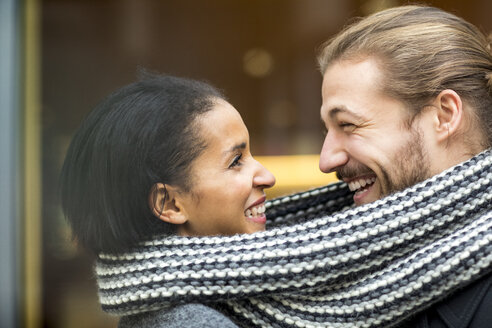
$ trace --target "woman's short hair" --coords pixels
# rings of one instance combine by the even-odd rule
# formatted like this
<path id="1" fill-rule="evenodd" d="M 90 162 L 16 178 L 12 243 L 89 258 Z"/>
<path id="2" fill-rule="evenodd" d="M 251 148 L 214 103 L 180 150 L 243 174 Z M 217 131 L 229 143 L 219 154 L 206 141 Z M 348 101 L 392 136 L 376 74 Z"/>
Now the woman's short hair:
<path id="1" fill-rule="evenodd" d="M 334 61 L 348 59 L 363 59 L 367 57 L 373 57 L 377 59 L 384 75 L 382 88 L 383 92 L 405 103 L 411 112 L 411 117 L 416 116 L 427 103 L 445 89 L 452 89 L 474 109 L 469 113 L 481 132 L 483 147 L 492 147 L 492 58 L 490 40 L 473 25 L 459 17 L 436 8 L 423 6 L 402 6 L 385 10 L 354 22 L 322 46 L 318 59 L 322 75 Z"/>
<path id="2" fill-rule="evenodd" d="M 175 232 L 173 225 L 164 222 L 155 217 L 150 210 L 148 199 L 152 186 L 159 182 L 176 186 L 188 192 L 193 184 L 189 177 L 191 164 L 206 146 L 198 133 L 196 117 L 212 109 L 217 98 L 224 99 L 223 95 L 215 88 L 203 82 L 177 77 L 145 74 L 144 79 L 121 88 L 108 96 L 88 115 L 76 132 L 67 151 L 60 178 L 60 188 L 62 208 L 71 226 L 74 236 L 79 243 L 95 252 L 122 252 L 139 242 L 150 238 L 157 234 L 171 234 Z"/>

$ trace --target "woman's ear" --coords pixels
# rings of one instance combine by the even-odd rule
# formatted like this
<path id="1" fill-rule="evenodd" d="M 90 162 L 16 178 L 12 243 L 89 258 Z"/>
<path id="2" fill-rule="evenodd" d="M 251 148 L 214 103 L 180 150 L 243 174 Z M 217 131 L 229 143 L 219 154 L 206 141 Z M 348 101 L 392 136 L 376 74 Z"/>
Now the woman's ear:
<path id="1" fill-rule="evenodd" d="M 437 111 L 436 130 L 438 136 L 438 140 L 443 141 L 448 141 L 451 136 L 456 134 L 460 127 L 463 117 L 463 106 L 461 98 L 455 91 L 449 89 L 445 89 L 436 97 L 435 103 Z"/>
<path id="2" fill-rule="evenodd" d="M 151 189 L 149 196 L 149 205 L 150 209 L 154 216 L 163 221 L 173 224 L 181 224 L 186 223 L 188 219 L 186 214 L 183 210 L 179 204 L 176 199 L 177 193 L 176 189 L 168 185 L 161 183 L 156 183 Z"/>

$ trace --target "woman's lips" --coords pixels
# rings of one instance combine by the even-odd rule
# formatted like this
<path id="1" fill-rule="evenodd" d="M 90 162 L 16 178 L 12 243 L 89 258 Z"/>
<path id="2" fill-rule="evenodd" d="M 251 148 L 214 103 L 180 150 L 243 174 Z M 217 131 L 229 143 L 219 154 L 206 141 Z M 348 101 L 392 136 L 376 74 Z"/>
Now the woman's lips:
<path id="1" fill-rule="evenodd" d="M 248 221 L 250 221 L 261 224 L 266 224 L 266 218 L 265 214 L 261 214 L 260 216 L 252 217 L 245 216 Z"/>
<path id="2" fill-rule="evenodd" d="M 257 223 L 264 224 L 266 223 L 265 209 L 265 205 L 264 203 L 266 199 L 266 196 L 262 196 L 245 210 L 244 214 L 247 220 Z"/>
<path id="3" fill-rule="evenodd" d="M 256 201 L 250 205 L 247 209 L 249 209 L 255 206 L 265 202 L 266 198 L 266 196 L 264 195 L 261 197 Z"/>

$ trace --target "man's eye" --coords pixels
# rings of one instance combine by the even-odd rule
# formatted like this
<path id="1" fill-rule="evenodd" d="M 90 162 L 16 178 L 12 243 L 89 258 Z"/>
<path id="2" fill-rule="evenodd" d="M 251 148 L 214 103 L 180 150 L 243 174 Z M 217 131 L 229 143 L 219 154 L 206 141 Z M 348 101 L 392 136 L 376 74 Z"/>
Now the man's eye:
<path id="1" fill-rule="evenodd" d="M 229 166 L 229 168 L 234 168 L 232 167 L 240 166 L 241 164 L 241 162 L 242 154 L 238 154 L 240 155 L 236 155 L 233 160 Z"/>
<path id="2" fill-rule="evenodd" d="M 341 127 L 343 129 L 354 129 L 356 126 L 354 124 L 347 122 L 341 122 L 340 124 L 339 122 L 339 127 Z"/>

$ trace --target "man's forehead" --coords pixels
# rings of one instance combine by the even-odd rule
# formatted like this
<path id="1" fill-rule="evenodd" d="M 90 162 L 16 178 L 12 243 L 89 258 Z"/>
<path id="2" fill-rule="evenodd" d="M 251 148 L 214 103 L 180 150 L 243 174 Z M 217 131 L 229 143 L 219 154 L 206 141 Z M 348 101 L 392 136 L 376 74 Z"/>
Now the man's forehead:
<path id="1" fill-rule="evenodd" d="M 322 103 L 322 111 L 332 116 L 341 112 L 357 113 L 361 115 L 365 108 L 382 96 L 380 85 L 380 75 L 379 68 L 375 65 L 373 60 L 367 59 L 363 61 L 339 61 L 329 66 L 324 75 L 321 89 Z"/>
<path id="2" fill-rule="evenodd" d="M 363 59 L 345 59 L 337 61 L 328 66 L 323 75 L 321 90 L 322 98 L 331 97 L 341 92 L 356 93 L 361 92 L 360 88 L 371 90 L 370 92 L 381 93 L 384 79 L 384 75 L 378 60 L 373 57 L 366 57 Z"/>

